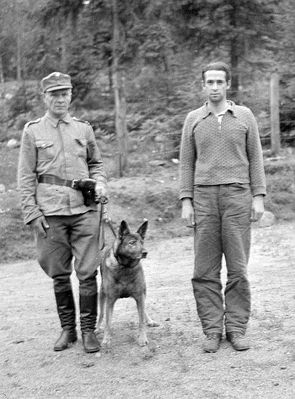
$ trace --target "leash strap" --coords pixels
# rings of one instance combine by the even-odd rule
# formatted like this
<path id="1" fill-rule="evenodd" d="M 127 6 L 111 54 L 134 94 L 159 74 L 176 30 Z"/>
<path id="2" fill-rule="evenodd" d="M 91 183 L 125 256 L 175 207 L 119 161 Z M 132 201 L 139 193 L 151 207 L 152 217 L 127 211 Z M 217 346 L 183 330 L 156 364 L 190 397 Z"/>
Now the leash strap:
<path id="1" fill-rule="evenodd" d="M 116 239 L 117 235 L 115 230 L 110 219 L 108 219 L 103 222 L 108 225 L 113 234 Z"/>
<path id="2" fill-rule="evenodd" d="M 103 215 L 105 207 L 105 205 L 101 204 L 101 207 L 99 219 L 99 250 L 101 251 L 104 249 L 105 245 L 105 234 L 104 230 Z"/>
<path id="3" fill-rule="evenodd" d="M 101 202 L 100 219 L 100 224 L 99 243 L 99 250 L 103 250 L 105 246 L 105 224 L 109 227 L 113 234 L 116 239 L 117 235 L 114 227 L 108 215 L 107 205 L 107 201 L 105 202 Z"/>

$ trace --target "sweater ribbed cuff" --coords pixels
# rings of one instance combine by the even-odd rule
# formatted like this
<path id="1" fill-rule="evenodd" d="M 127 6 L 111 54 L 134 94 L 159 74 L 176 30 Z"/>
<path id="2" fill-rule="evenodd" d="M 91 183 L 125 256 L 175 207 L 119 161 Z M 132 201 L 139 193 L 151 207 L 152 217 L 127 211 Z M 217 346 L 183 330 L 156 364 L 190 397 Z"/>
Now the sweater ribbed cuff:
<path id="1" fill-rule="evenodd" d="M 193 191 L 181 191 L 179 197 L 180 201 L 181 200 L 185 198 L 188 198 L 193 199 Z"/>
<path id="2" fill-rule="evenodd" d="M 265 186 L 251 186 L 252 196 L 254 196 L 261 195 L 266 196 L 266 190 Z"/>

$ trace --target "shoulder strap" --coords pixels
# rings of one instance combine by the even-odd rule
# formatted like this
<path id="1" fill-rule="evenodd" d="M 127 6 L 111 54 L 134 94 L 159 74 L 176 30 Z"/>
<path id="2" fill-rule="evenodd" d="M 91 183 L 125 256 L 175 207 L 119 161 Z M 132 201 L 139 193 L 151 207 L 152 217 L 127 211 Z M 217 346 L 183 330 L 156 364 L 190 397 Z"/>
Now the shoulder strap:
<path id="1" fill-rule="evenodd" d="M 41 118 L 38 118 L 38 119 L 31 121 L 27 122 L 24 127 L 25 128 L 26 128 L 33 124 L 39 123 L 41 120 Z"/>
<path id="2" fill-rule="evenodd" d="M 73 118 L 74 120 L 79 122 L 84 123 L 88 125 L 89 125 L 91 124 L 87 121 L 74 117 Z"/>

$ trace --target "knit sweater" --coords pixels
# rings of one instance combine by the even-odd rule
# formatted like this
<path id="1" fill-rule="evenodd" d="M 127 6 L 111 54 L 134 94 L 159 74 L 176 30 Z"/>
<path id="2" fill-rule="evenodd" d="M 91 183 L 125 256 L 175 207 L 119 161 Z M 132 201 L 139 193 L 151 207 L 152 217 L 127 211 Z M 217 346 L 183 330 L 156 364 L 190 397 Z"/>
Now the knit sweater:
<path id="1" fill-rule="evenodd" d="M 180 153 L 180 199 L 186 198 L 193 198 L 193 191 L 194 185 L 217 185 L 235 183 L 246 183 L 250 184 L 252 195 L 266 195 L 266 189 L 262 149 L 257 124 L 253 114 L 249 108 L 228 101 L 228 108 L 220 123 L 217 117 L 209 110 L 207 104 L 189 113 L 185 120 L 182 135 Z"/>

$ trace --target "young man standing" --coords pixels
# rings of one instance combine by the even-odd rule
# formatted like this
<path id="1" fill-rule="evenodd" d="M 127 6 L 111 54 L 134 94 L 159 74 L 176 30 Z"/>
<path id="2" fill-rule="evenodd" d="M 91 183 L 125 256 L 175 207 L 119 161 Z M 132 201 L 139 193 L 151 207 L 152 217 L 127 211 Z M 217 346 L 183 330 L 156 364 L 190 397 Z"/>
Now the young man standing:
<path id="1" fill-rule="evenodd" d="M 89 123 L 70 116 L 69 111 L 72 95 L 71 76 L 56 71 L 41 80 L 44 101 L 47 111 L 42 118 L 27 123 L 23 132 L 19 163 L 18 176 L 24 222 L 32 227 L 35 233 L 38 261 L 45 273 L 52 278 L 58 314 L 63 331 L 54 346 L 54 351 L 61 351 L 77 340 L 75 304 L 70 279 L 73 264 L 79 283 L 80 322 L 84 349 L 87 353 L 99 351 L 100 346 L 94 331 L 96 326 L 97 310 L 97 284 L 96 279 L 99 256 L 98 244 L 100 224 L 98 213 L 100 209 L 95 202 L 95 193 L 97 198 L 107 195 L 106 176 L 100 152 L 97 146 L 93 131 Z M 77 185 L 77 181 L 92 183 L 94 201 L 88 203 Z"/>
<path id="2" fill-rule="evenodd" d="M 195 267 L 192 282 L 198 313 L 205 336 L 204 351 L 215 352 L 219 349 L 224 327 L 226 336 L 235 350 L 247 350 L 250 346 L 245 336 L 250 313 L 250 290 L 247 271 L 250 247 L 251 221 L 258 221 L 264 213 L 264 197 L 266 190 L 262 151 L 257 124 L 251 111 L 246 107 L 237 105 L 225 97 L 230 86 L 230 69 L 225 63 L 215 62 L 206 66 L 202 72 L 202 83 L 208 101 L 200 108 L 189 113 L 185 120 L 181 142 L 180 159 L 180 198 L 182 202 L 182 216 L 194 230 Z M 223 300 L 220 273 L 223 254 L 225 258 L 227 271 L 227 280 Z"/>

